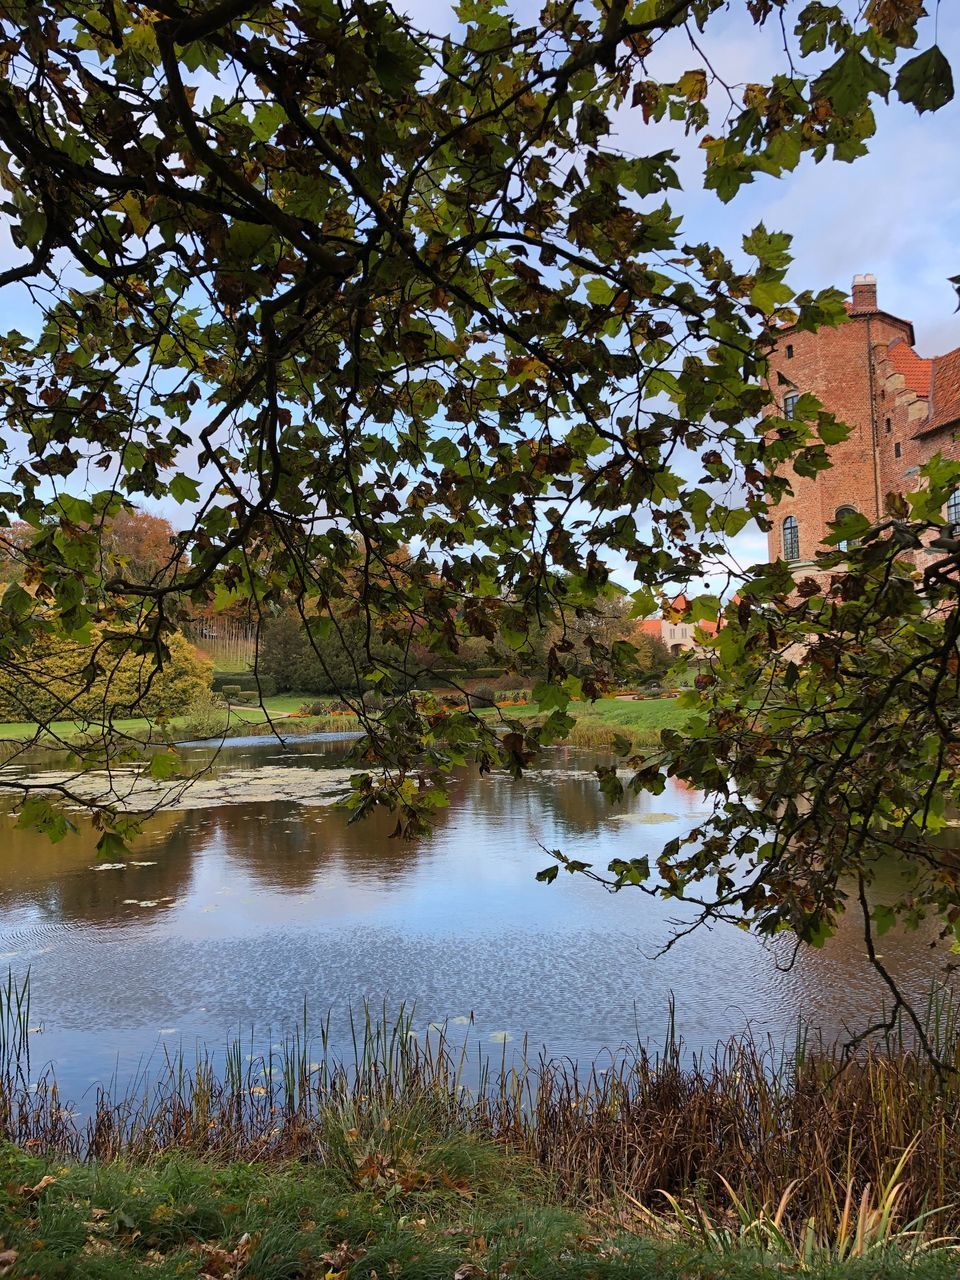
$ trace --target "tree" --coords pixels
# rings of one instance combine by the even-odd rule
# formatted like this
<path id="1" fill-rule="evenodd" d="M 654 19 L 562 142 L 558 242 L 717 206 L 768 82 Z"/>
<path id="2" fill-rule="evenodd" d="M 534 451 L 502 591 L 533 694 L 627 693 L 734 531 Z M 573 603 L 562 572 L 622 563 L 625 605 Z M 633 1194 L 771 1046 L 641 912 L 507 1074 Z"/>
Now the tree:
<path id="1" fill-rule="evenodd" d="M 358 618 L 339 618 L 323 626 L 321 620 L 309 627 L 294 609 L 265 624 L 258 654 L 257 673 L 275 681 L 278 690 L 320 694 L 355 695 L 363 689 L 364 664 L 356 660 L 363 651 L 363 625 Z M 403 656 L 397 652 L 389 652 L 380 647 L 385 660 L 395 663 Z"/>
<path id="2" fill-rule="evenodd" d="M 264 619 L 296 602 L 312 625 L 357 616 L 360 674 L 400 688 L 406 673 L 387 655 L 412 639 L 451 662 L 465 642 L 497 636 L 520 655 L 545 628 L 601 617 L 614 557 L 634 572 L 636 617 L 692 580 L 740 527 L 786 489 L 781 463 L 817 470 L 843 427 L 807 399 L 799 419 L 755 421 L 774 402 L 764 383 L 766 357 L 784 321 L 808 328 L 844 319 L 840 293 L 796 291 L 787 282 L 790 237 L 759 225 L 745 236 L 746 269 L 709 244 L 689 244 L 665 195 L 678 186 L 674 155 L 657 145 L 630 157 L 608 145 L 615 111 L 683 121 L 706 156 L 705 186 L 727 201 L 743 183 L 793 169 L 803 155 L 855 160 L 874 133 L 874 102 L 891 95 L 931 111 L 953 96 L 950 67 L 936 45 L 915 53 L 921 6 L 876 0 L 849 18 L 835 6 L 756 0 L 735 7 L 747 23 L 782 22 L 786 45 L 781 72 L 735 96 L 714 71 L 708 48 L 728 0 L 547 1 L 538 25 L 525 27 L 493 0 L 462 0 L 456 35 L 421 31 L 387 4 L 345 0 L 112 0 L 33 0 L 0 8 L 0 179 L 19 260 L 0 274 L 0 284 L 33 301 L 37 325 L 3 333 L 4 423 L 15 463 L 0 498 L 7 515 L 50 530 L 33 553 L 31 582 L 3 593 L 0 661 L 14 661 L 49 625 L 84 644 L 90 626 L 131 629 L 160 662 L 180 610 L 244 599 Z M 466 760 L 521 769 L 540 745 L 565 735 L 569 694 L 595 695 L 607 671 L 604 653 L 562 640 L 550 647 L 538 696 L 549 716 L 541 727 L 514 723 L 505 736 L 472 714 L 422 715 L 413 703 L 371 726 L 359 753 L 383 767 L 355 784 L 356 811 L 388 802 L 408 832 L 428 817 L 446 773 Z M 167 497 L 183 504 L 190 524 L 170 576 L 158 581 L 125 566 L 105 575 L 100 531 L 128 502 Z M 782 570 L 752 575 L 742 600 L 754 621 L 723 630 L 716 652 L 729 660 L 737 635 L 764 671 L 782 635 Z M 724 671 L 702 744 L 676 748 L 671 768 L 724 789 L 746 766 L 711 752 L 735 691 Z M 692 884 L 708 855 L 669 853 L 658 892 Z M 758 845 L 758 902 L 774 891 L 785 863 Z M 105 482 L 78 494 L 69 477 L 101 471 Z M 677 463 L 684 451 L 699 458 L 700 474 L 688 483 Z M 690 69 L 657 79 L 680 45 Z M 717 602 L 692 601 L 692 617 L 716 613 Z M 728 88 L 717 114 L 709 90 Z M 713 494 L 740 492 L 732 508 Z M 929 624 L 907 611 L 917 635 Z"/>
<path id="3" fill-rule="evenodd" d="M 168 520 L 134 508 L 123 507 L 104 526 L 100 541 L 104 556 L 103 574 L 105 578 L 128 576 L 139 582 L 162 580 L 173 575 L 179 553 L 175 531 Z"/>
<path id="4" fill-rule="evenodd" d="M 25 554 L 34 537 L 34 532 L 26 522 L 18 520 L 0 529 L 0 583 L 20 582 L 24 574 L 25 564 Z"/>

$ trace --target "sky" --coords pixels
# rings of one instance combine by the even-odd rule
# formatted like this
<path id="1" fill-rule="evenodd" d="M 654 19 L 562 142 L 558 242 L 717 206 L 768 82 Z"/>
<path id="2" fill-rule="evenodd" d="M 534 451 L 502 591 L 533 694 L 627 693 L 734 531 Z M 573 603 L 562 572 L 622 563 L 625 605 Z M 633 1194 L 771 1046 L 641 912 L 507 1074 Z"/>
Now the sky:
<path id="1" fill-rule="evenodd" d="M 880 306 L 914 322 L 919 352 L 927 357 L 960 345 L 960 314 L 955 313 L 957 298 L 947 278 L 960 273 L 960 98 L 936 114 L 919 116 L 913 108 L 895 104 L 877 107 L 877 132 L 867 156 L 850 165 L 828 160 L 818 165 L 805 156 L 795 172 L 777 180 L 761 175 L 726 205 L 701 186 L 702 158 L 696 146 L 675 123 L 644 125 L 640 110 L 622 109 L 609 144 L 639 154 L 670 148 L 679 153 L 678 170 L 684 190 L 668 193 L 674 213 L 681 213 L 689 240 L 707 240 L 736 256 L 743 234 L 758 223 L 792 234 L 795 263 L 788 280 L 798 289 L 835 286 L 848 291 L 854 274 L 869 271 L 877 275 Z M 778 24 L 771 22 L 760 31 L 746 18 L 744 0 L 733 0 L 731 8 L 712 19 L 702 42 L 713 66 L 731 86 L 767 79 L 786 65 Z M 960 69 L 960 3 L 942 0 L 938 14 L 921 22 L 918 50 L 937 40 L 954 67 Z M 702 62 L 681 31 L 659 44 L 650 60 L 650 74 L 669 80 Z M 436 32 L 452 30 L 455 22 L 447 0 L 398 0 L 418 27 Z M 731 554 L 740 565 L 766 559 L 766 537 L 751 525 L 731 544 Z M 22 300 L 9 291 L 0 300 L 1 324 L 22 323 Z M 508 6 L 525 23 L 536 24 L 539 5 L 535 0 L 508 0 Z M 10 239 L 0 220 L 0 266 L 12 260 Z M 182 509 L 162 512 L 182 519 Z M 926 0 L 933 15 L 935 0 Z"/>

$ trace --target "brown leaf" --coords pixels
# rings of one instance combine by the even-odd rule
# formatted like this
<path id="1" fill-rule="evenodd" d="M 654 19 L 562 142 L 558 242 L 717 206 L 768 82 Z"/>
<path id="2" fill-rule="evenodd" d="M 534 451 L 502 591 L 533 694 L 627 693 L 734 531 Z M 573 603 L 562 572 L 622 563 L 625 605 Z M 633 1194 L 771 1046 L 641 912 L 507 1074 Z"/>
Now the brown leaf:
<path id="1" fill-rule="evenodd" d="M 36 1185 L 31 1187 L 24 1185 L 19 1188 L 19 1194 L 25 1198 L 30 1199 L 36 1198 L 49 1186 L 57 1182 L 57 1178 L 51 1175 L 44 1175 Z"/>

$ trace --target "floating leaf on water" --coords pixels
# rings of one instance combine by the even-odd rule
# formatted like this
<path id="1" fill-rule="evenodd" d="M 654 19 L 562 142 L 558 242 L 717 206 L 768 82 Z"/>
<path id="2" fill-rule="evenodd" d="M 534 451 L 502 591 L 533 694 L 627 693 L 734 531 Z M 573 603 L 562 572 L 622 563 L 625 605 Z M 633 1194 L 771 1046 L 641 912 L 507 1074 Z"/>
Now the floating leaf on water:
<path id="1" fill-rule="evenodd" d="M 495 1031 L 490 1034 L 489 1040 L 494 1043 L 506 1043 L 513 1040 L 512 1034 L 508 1031 Z"/>

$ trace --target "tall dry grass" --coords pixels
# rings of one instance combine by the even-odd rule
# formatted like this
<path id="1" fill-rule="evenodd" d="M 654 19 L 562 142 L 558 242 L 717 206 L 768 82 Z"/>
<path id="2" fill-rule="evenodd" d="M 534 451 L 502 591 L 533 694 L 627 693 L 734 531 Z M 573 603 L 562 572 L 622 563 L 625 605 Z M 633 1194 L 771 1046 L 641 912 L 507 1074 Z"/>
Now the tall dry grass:
<path id="1" fill-rule="evenodd" d="M 411 1015 L 364 1012 L 353 1024 L 353 1049 L 344 1059 L 331 1051 L 328 1023 L 312 1036 L 306 1018 L 275 1053 L 252 1059 L 237 1041 L 217 1068 L 210 1057 L 171 1056 L 157 1079 L 115 1095 L 100 1089 L 84 1116 L 63 1101 L 51 1073 L 30 1081 L 23 1018 L 28 1015 L 28 991 L 10 983 L 0 996 L 0 1136 L 34 1151 L 76 1159 L 145 1158 L 171 1149 L 219 1159 L 318 1161 L 350 1168 L 402 1165 L 423 1135 L 454 1145 L 462 1137 L 496 1142 L 538 1166 L 562 1198 L 633 1215 L 686 1206 L 704 1222 L 728 1224 L 744 1204 L 796 1235 L 813 1223 L 851 1222 L 851 1204 L 873 1212 L 870 1196 L 894 1185 L 898 1220 L 926 1218 L 929 1231 L 955 1231 L 960 1203 L 960 1075 L 939 1072 L 900 1028 L 845 1061 L 843 1051 L 799 1040 L 788 1053 L 745 1035 L 708 1054 L 691 1055 L 673 1030 L 659 1052 L 638 1048 L 612 1056 L 607 1068 L 546 1061 L 480 1065 L 441 1032 L 423 1042 L 412 1035 Z M 941 1056 L 960 1067 L 955 1008 L 943 995 L 930 1008 L 931 1031 Z"/>

